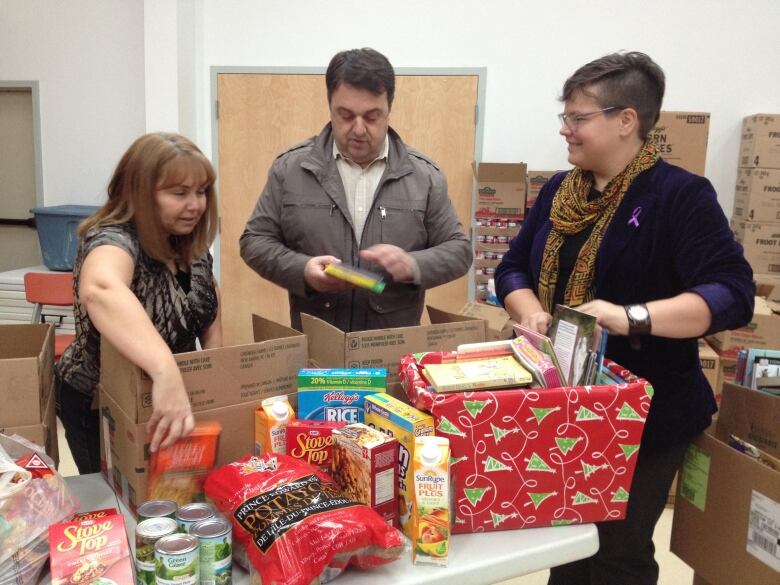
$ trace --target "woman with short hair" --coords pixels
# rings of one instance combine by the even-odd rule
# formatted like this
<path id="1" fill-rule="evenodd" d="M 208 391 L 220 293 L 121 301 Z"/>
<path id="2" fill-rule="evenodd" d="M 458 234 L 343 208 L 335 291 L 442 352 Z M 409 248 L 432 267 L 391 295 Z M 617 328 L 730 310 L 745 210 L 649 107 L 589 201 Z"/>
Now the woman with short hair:
<path id="1" fill-rule="evenodd" d="M 555 304 L 564 304 L 595 316 L 599 325 L 609 332 L 607 356 L 650 382 L 655 390 L 645 425 L 625 520 L 598 523 L 600 548 L 594 557 L 551 569 L 550 585 L 609 585 L 656 584 L 659 575 L 651 537 L 689 440 L 708 426 L 716 409 L 713 393 L 699 366 L 697 337 L 746 325 L 752 317 L 755 290 L 751 269 L 733 236 L 710 181 L 665 162 L 647 136 L 658 120 L 665 88 L 665 77 L 661 68 L 642 52 L 610 54 L 581 67 L 564 83 L 560 133 L 566 140 L 571 171 L 555 175 L 546 184 L 495 273 L 497 295 L 513 319 L 542 333 L 547 331 Z"/>

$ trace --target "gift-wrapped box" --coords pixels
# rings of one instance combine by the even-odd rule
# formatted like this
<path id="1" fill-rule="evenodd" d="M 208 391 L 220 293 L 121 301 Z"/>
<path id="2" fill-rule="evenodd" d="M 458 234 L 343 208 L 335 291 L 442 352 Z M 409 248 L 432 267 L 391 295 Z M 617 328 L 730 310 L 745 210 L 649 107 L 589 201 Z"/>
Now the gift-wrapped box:
<path id="1" fill-rule="evenodd" d="M 626 384 L 551 388 L 437 393 L 429 386 L 422 373 L 423 365 L 441 359 L 442 352 L 404 356 L 399 367 L 400 379 L 412 404 L 433 414 L 436 434 L 451 440 L 451 467 L 455 480 L 455 510 L 454 533 L 464 533 L 569 524 L 622 519 L 625 515 L 643 429 L 653 393 L 652 385 L 607 359 L 604 364 L 613 372 L 627 380 Z"/>

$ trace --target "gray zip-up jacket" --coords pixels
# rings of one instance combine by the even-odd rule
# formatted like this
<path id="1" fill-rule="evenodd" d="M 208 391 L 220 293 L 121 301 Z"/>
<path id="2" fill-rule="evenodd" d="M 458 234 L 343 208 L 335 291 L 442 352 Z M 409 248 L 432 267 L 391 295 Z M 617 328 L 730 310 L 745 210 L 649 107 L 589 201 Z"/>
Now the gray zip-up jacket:
<path id="1" fill-rule="evenodd" d="M 389 146 L 387 166 L 378 186 L 359 245 L 348 208 L 343 184 L 332 155 L 333 139 L 329 123 L 319 135 L 291 148 L 277 157 L 270 170 L 267 183 L 240 239 L 241 256 L 247 264 L 263 277 L 289 290 L 292 327 L 301 330 L 300 312 L 312 314 L 346 331 L 418 325 L 422 313 L 425 290 L 451 281 L 466 273 L 473 258 L 472 248 L 448 196 L 446 179 L 435 163 L 423 155 L 407 148 L 394 130 L 388 130 Z M 379 267 L 360 258 L 359 251 L 380 243 L 397 245 L 414 257 L 420 269 L 420 286 L 390 282 L 381 295 L 357 288 L 338 293 L 319 293 L 306 286 L 303 277 L 305 263 L 313 256 L 333 255 L 348 264 L 379 272 Z"/>

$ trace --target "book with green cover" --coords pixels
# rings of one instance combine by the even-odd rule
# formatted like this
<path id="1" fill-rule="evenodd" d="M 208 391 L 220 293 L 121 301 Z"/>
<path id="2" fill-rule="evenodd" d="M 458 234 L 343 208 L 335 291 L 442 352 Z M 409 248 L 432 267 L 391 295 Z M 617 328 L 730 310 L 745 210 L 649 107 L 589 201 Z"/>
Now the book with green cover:
<path id="1" fill-rule="evenodd" d="M 518 362 L 514 356 L 503 356 L 452 363 L 429 364 L 424 367 L 423 372 L 431 385 L 438 392 L 451 392 L 516 387 L 529 385 L 533 380 L 531 374 Z"/>

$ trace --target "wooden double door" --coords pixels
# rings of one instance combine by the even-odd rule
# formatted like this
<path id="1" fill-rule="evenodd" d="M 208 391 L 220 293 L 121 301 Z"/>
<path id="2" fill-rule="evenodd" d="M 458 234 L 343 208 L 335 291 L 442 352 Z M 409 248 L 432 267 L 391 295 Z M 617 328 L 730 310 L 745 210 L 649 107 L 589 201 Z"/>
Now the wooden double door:
<path id="1" fill-rule="evenodd" d="M 218 110 L 219 210 L 221 221 L 219 260 L 223 326 L 225 343 L 231 345 L 252 342 L 251 314 L 255 313 L 283 324 L 289 324 L 289 307 L 286 291 L 259 276 L 241 260 L 239 250 L 239 238 L 262 190 L 274 158 L 286 148 L 318 133 L 329 119 L 324 74 L 217 73 L 216 79 Z M 471 164 L 475 157 L 477 104 L 479 75 L 400 75 L 396 79 L 396 94 L 389 123 L 410 146 L 425 153 L 438 163 L 448 178 L 450 196 L 460 219 L 468 233 L 472 210 L 472 175 Z M 467 301 L 468 282 L 465 276 L 455 281 L 429 290 L 426 296 L 426 303 L 455 311 Z"/>

